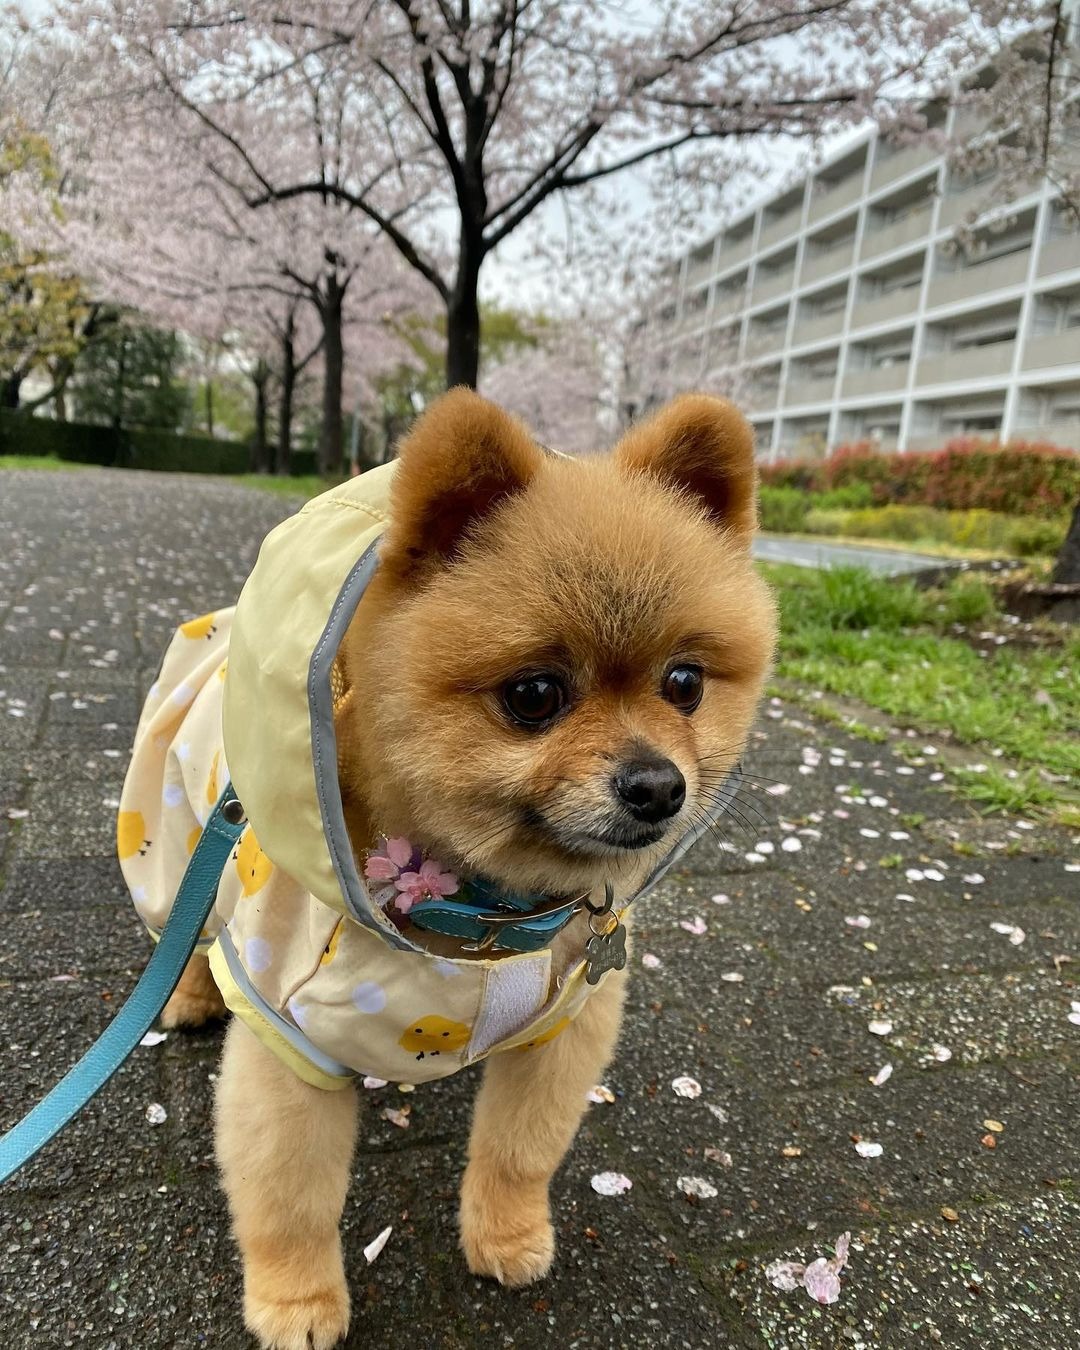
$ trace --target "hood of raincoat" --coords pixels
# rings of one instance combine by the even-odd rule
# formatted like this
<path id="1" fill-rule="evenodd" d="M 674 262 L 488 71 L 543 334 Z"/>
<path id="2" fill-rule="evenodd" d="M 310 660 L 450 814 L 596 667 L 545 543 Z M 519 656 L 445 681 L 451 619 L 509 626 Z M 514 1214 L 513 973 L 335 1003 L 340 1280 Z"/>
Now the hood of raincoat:
<path id="1" fill-rule="evenodd" d="M 346 829 L 337 775 L 337 754 L 334 721 L 334 660 L 360 599 L 377 566 L 377 545 L 387 523 L 394 463 L 378 467 L 314 499 L 268 534 L 237 603 L 229 645 L 229 666 L 222 706 L 224 746 L 233 784 L 267 857 L 321 902 L 380 932 L 392 945 L 413 948 L 372 901 L 356 866 Z"/>

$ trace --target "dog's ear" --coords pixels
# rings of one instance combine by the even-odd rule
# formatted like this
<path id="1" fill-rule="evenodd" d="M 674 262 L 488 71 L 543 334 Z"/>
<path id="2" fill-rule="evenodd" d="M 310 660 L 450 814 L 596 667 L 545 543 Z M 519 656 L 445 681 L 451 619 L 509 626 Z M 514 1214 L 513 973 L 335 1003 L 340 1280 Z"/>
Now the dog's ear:
<path id="1" fill-rule="evenodd" d="M 382 565 L 403 578 L 419 574 L 451 560 L 469 531 L 502 502 L 528 485 L 542 460 L 542 453 L 518 420 L 463 386 L 446 393 L 423 414 L 402 443 L 392 489 L 390 521 L 381 550 Z"/>
<path id="2" fill-rule="evenodd" d="M 651 474 L 667 485 L 690 493 L 703 505 L 712 519 L 733 533 L 748 546 L 756 526 L 756 476 L 752 428 L 739 411 L 728 401 L 706 395 L 686 394 L 671 401 L 648 420 L 630 430 L 616 448 L 616 459 L 626 470 Z"/>

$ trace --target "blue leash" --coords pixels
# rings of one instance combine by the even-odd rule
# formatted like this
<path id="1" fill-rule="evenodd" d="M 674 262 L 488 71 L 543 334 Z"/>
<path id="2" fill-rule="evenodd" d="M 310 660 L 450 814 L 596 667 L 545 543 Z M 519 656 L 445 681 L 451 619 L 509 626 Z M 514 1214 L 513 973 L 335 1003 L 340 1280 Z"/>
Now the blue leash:
<path id="1" fill-rule="evenodd" d="M 155 1021 L 176 986 L 214 904 L 220 878 L 230 852 L 246 826 L 243 810 L 230 784 L 223 791 L 210 816 L 189 861 L 172 910 L 149 961 L 132 994 L 95 1043 L 39 1104 L 0 1139 L 0 1184 L 7 1180 L 68 1124 L 126 1060 Z"/>

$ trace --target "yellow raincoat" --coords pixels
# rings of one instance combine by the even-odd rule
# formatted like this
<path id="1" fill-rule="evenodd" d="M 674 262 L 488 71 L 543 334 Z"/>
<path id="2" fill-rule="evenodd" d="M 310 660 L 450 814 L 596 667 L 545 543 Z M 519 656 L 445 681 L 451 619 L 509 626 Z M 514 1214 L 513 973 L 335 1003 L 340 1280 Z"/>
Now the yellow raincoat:
<path id="1" fill-rule="evenodd" d="M 584 979 L 584 961 L 554 972 L 549 949 L 487 960 L 449 960 L 431 955 L 397 930 L 368 896 L 346 832 L 338 782 L 333 710 L 335 654 L 377 560 L 376 545 L 385 526 L 393 466 L 387 464 L 315 499 L 269 534 L 236 606 L 187 622 L 176 632 L 141 714 L 117 823 L 120 862 L 138 912 L 154 937 L 161 931 L 203 825 L 230 776 L 249 822 L 220 878 L 215 905 L 201 943 L 228 1007 L 306 1081 L 323 1088 L 340 1087 L 359 1074 L 416 1083 L 444 1076 L 491 1053 L 551 1038 L 568 1024 L 593 989 Z"/>

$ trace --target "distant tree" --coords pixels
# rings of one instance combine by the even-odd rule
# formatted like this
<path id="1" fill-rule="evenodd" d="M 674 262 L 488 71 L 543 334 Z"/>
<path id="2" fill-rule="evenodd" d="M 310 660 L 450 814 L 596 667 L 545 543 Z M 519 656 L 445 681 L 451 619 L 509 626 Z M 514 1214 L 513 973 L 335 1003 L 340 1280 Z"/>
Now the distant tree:
<path id="1" fill-rule="evenodd" d="M 1032 0 L 1024 34 L 1002 47 L 991 64 L 974 72 L 962 82 L 957 98 L 968 129 L 948 149 L 954 171 L 983 183 L 983 192 L 958 231 L 958 244 L 969 247 L 974 241 L 973 225 L 977 218 L 1002 221 L 1008 218 L 1011 202 L 1047 178 L 1054 188 L 1059 209 L 1080 228 L 1080 10 L 1073 0 Z M 1080 584 L 1080 505 L 1078 501 L 1052 575 L 1054 583 Z"/>
<path id="2" fill-rule="evenodd" d="M 180 374 L 185 352 L 176 333 L 157 330 L 129 322 L 118 322 L 109 329 L 107 335 L 87 348 L 79 364 L 78 379 L 72 393 L 78 419 L 111 426 L 116 429 L 145 427 L 178 430 L 190 413 L 190 396 Z"/>
<path id="3" fill-rule="evenodd" d="M 1008 203 L 1048 178 L 1062 207 L 1080 224 L 1080 11 L 1074 0 L 1031 0 L 1025 14 L 1024 32 L 1002 46 L 989 61 L 965 73 L 953 95 L 959 111 L 961 129 L 946 146 L 953 171 L 985 185 L 981 200 L 973 207 L 971 218 L 991 207 L 1008 210 Z"/>
<path id="4" fill-rule="evenodd" d="M 23 381 L 38 367 L 64 369 L 82 347 L 93 310 L 81 280 L 43 240 L 41 219 L 59 208 L 56 198 L 56 172 L 48 143 L 14 117 L 0 118 L 0 407 L 19 408 Z"/>
<path id="5" fill-rule="evenodd" d="M 600 336 L 582 321 L 544 319 L 523 324 L 524 341 L 505 345 L 485 363 L 479 391 L 519 416 L 544 445 L 562 452 L 587 452 L 599 449 L 606 436 L 600 420 L 605 404 L 604 355 Z"/>
<path id="6" fill-rule="evenodd" d="M 376 380 L 376 389 L 381 419 L 381 440 L 387 454 L 418 412 L 445 390 L 446 322 L 444 315 L 432 318 L 425 312 L 404 315 L 392 324 L 403 352 L 400 361 Z M 536 349 L 549 321 L 544 315 L 528 316 L 507 307 L 492 303 L 482 305 L 481 363 L 484 368 Z"/>

